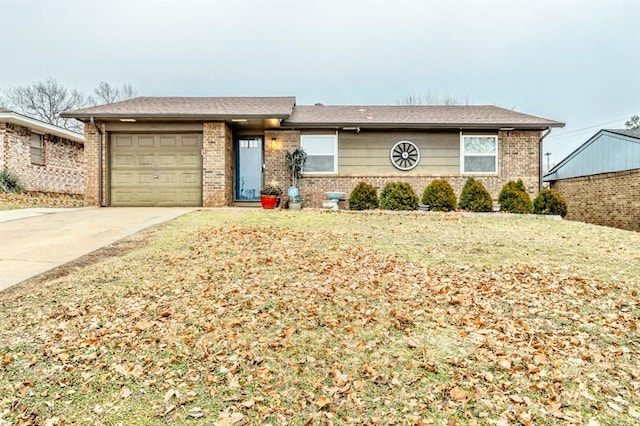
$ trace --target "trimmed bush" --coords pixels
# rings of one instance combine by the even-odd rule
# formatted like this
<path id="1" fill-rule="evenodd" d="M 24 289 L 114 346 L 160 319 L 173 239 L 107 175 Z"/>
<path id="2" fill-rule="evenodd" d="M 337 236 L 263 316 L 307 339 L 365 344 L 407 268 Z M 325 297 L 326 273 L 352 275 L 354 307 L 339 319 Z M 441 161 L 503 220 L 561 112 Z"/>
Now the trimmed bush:
<path id="1" fill-rule="evenodd" d="M 565 217 L 567 213 L 567 204 L 565 199 L 560 194 L 553 190 L 549 189 L 543 189 L 536 197 L 533 202 L 534 210 L 533 210 L 535 214 L 548 215 L 560 215 L 561 217 Z"/>
<path id="2" fill-rule="evenodd" d="M 0 192 L 11 193 L 19 193 L 24 191 L 24 187 L 21 182 L 19 177 L 7 168 L 3 168 L 5 169 L 0 170 Z"/>
<path id="3" fill-rule="evenodd" d="M 443 179 L 436 179 L 427 186 L 424 191 L 421 199 L 422 203 L 430 206 L 430 210 L 437 211 L 450 211 L 455 209 L 456 203 L 456 197 L 453 189 L 447 181 Z"/>
<path id="4" fill-rule="evenodd" d="M 517 182 L 511 181 L 504 185 L 499 195 L 498 200 L 500 204 L 500 210 L 512 213 L 523 214 L 531 213 L 533 209 L 533 205 L 530 197 L 521 179 L 520 178 Z"/>
<path id="5" fill-rule="evenodd" d="M 474 212 L 491 212 L 493 209 L 493 201 L 490 194 L 481 182 L 476 181 L 473 177 L 469 177 L 464 186 L 460 196 L 459 207 L 464 210 Z"/>
<path id="6" fill-rule="evenodd" d="M 418 197 L 413 189 L 409 184 L 402 182 L 396 182 L 386 184 L 381 194 L 380 199 L 380 208 L 388 210 L 417 210 L 418 206 Z"/>
<path id="7" fill-rule="evenodd" d="M 379 202 L 376 189 L 372 185 L 367 183 L 368 182 L 360 181 L 356 186 L 351 193 L 348 201 L 350 210 L 369 210 L 378 208 Z"/>

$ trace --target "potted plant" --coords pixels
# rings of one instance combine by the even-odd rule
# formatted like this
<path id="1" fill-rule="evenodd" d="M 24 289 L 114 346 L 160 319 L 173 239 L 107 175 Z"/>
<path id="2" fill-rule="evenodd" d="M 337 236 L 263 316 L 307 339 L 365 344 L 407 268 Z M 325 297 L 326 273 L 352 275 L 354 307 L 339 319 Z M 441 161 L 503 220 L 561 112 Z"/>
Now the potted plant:
<path id="1" fill-rule="evenodd" d="M 288 190 L 289 202 L 289 206 L 291 209 L 292 200 L 294 204 L 300 204 L 300 208 L 302 206 L 303 198 L 299 193 L 297 186 L 298 179 L 300 179 L 307 159 L 307 154 L 301 146 L 291 152 L 287 151 L 285 154 L 285 158 L 288 170 L 291 175 L 292 185 Z"/>
<path id="2" fill-rule="evenodd" d="M 267 184 L 260 190 L 262 208 L 267 209 L 274 209 L 278 203 L 279 198 L 282 192 L 282 191 L 277 185 Z"/>
<path id="3" fill-rule="evenodd" d="M 296 196 L 290 197 L 288 203 L 289 209 L 292 210 L 301 210 L 304 199 L 301 195 L 297 195 Z"/>

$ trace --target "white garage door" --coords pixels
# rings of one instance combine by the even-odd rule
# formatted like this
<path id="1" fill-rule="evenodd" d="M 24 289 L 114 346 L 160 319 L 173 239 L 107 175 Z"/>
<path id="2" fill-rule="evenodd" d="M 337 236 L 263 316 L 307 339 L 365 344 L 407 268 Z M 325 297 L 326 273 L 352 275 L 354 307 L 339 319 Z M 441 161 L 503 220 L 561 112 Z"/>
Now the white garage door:
<path id="1" fill-rule="evenodd" d="M 202 135 L 198 134 L 111 134 L 110 166 L 111 170 L 110 188 L 111 206 L 202 206 Z"/>

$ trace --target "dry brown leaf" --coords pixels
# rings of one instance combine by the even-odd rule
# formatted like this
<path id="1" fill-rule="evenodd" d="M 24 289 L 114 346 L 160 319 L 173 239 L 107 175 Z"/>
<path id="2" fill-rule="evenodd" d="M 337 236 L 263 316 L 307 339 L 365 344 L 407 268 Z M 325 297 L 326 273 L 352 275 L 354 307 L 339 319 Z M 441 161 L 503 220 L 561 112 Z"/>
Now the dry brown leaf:
<path id="1" fill-rule="evenodd" d="M 449 392 L 450 395 L 453 400 L 458 401 L 462 401 L 467 400 L 469 395 L 468 392 L 459 387 L 453 387 Z"/>
<path id="2" fill-rule="evenodd" d="M 333 403 L 333 399 L 331 397 L 327 396 L 320 396 L 315 402 L 316 405 L 321 409 Z"/>

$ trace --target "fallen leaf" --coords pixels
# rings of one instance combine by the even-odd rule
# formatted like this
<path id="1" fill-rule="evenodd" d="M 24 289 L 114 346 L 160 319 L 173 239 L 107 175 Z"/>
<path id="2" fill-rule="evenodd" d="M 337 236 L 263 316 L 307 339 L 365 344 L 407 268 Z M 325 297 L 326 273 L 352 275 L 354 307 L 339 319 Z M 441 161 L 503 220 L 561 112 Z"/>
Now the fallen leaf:
<path id="1" fill-rule="evenodd" d="M 609 401 L 607 401 L 607 405 L 614 410 L 619 413 L 623 413 L 625 411 L 619 405 L 613 402 Z"/>
<path id="2" fill-rule="evenodd" d="M 190 409 L 188 413 L 188 416 L 194 418 L 199 418 L 204 416 L 205 414 L 203 410 L 199 407 L 194 407 Z"/>
<path id="3" fill-rule="evenodd" d="M 319 408 L 323 408 L 329 405 L 333 402 L 333 399 L 331 397 L 325 396 L 321 396 L 315 403 Z"/>
<path id="4" fill-rule="evenodd" d="M 120 394 L 121 398 L 125 399 L 129 397 L 130 396 L 132 392 L 131 391 L 128 387 L 123 387 L 120 392 Z"/>
<path id="5" fill-rule="evenodd" d="M 459 387 L 453 387 L 449 392 L 450 395 L 453 400 L 458 401 L 462 401 L 467 399 L 468 397 L 468 392 L 467 392 Z"/>

